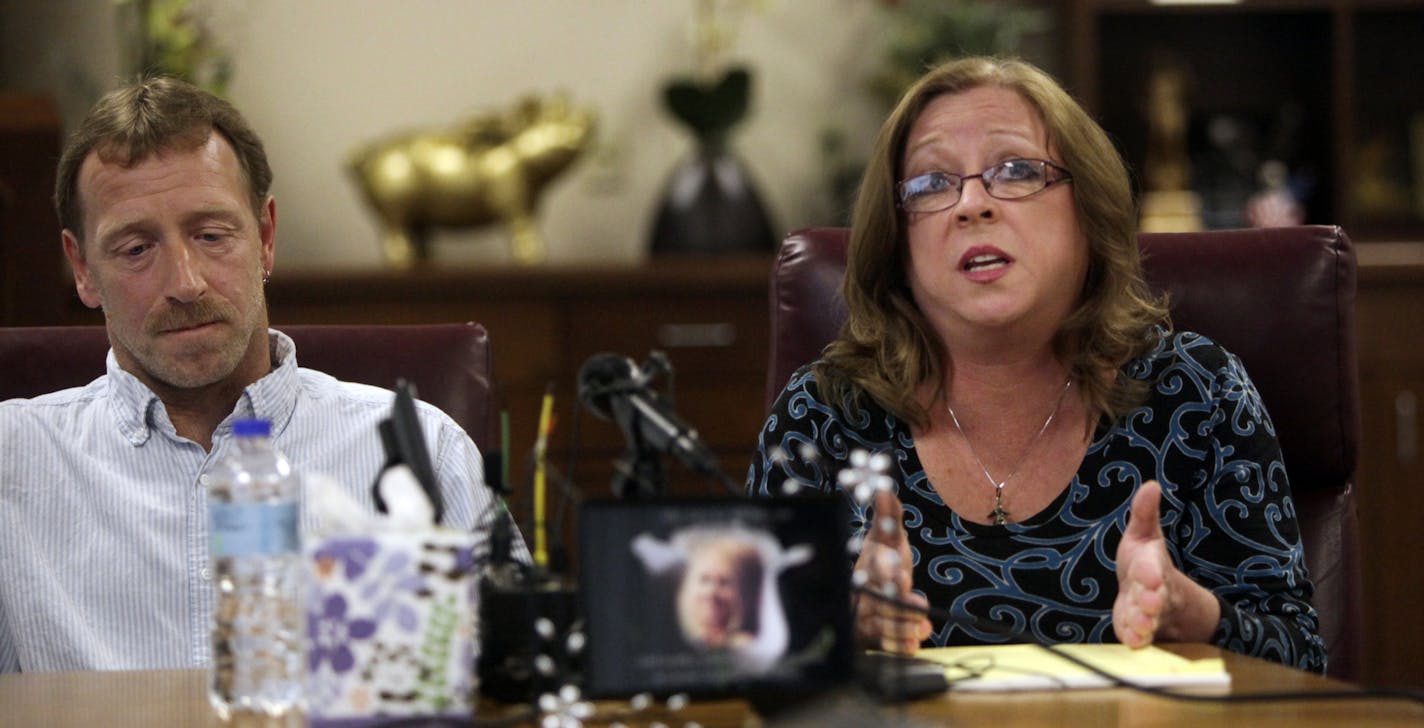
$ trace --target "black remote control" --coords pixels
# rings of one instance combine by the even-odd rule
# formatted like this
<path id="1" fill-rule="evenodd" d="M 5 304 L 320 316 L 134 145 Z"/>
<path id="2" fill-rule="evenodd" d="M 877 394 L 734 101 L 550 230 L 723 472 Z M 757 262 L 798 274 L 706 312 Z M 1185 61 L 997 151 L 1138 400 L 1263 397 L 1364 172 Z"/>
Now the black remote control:
<path id="1" fill-rule="evenodd" d="M 910 656 L 878 652 L 868 652 L 857 655 L 856 670 L 859 684 L 867 693 L 885 702 L 902 702 L 945 692 L 949 687 L 944 664 Z"/>

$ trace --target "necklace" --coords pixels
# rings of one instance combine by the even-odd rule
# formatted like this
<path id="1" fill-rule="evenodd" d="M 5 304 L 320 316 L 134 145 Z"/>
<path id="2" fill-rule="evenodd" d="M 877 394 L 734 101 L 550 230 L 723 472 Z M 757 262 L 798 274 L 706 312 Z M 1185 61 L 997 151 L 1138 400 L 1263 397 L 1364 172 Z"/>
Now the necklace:
<path id="1" fill-rule="evenodd" d="M 1025 448 L 1018 462 L 1007 477 L 996 481 L 984 465 L 973 445 L 962 428 L 952 407 L 946 397 L 946 407 L 956 429 L 964 440 L 976 462 L 994 489 L 995 506 L 988 516 L 995 525 L 1006 525 L 1009 521 L 1009 512 L 1003 507 L 1002 494 L 1006 483 L 1013 478 L 1022 467 L 1033 447 L 1046 431 L 1054 419 L 1072 382 L 1071 375 L 1061 391 L 1051 411 L 1038 432 Z"/>

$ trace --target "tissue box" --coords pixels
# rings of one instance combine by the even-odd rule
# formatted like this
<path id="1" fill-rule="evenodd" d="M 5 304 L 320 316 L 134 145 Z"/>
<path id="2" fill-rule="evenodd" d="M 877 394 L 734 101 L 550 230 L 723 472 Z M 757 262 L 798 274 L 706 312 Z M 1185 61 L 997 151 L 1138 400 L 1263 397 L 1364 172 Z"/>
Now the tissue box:
<path id="1" fill-rule="evenodd" d="M 476 682 L 478 587 L 474 556 L 484 537 L 464 532 L 429 530 L 325 538 L 309 548 L 314 574 L 308 604 L 309 671 L 307 695 L 314 725 L 361 725 L 361 719 L 394 716 L 470 717 L 474 710 Z"/>

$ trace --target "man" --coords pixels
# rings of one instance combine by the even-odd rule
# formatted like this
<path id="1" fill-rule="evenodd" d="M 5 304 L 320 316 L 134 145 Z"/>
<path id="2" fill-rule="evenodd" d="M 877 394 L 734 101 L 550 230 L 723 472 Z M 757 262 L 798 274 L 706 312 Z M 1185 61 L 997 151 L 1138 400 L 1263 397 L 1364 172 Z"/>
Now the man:
<path id="1" fill-rule="evenodd" d="M 206 514 L 206 475 L 232 447 L 231 421 L 252 416 L 271 420 L 275 445 L 302 471 L 330 474 L 369 507 L 367 487 L 384 460 L 376 423 L 390 412 L 392 393 L 298 368 L 291 339 L 269 328 L 263 285 L 274 269 L 277 209 L 269 191 L 272 175 L 260 140 L 232 105 L 184 82 L 154 77 L 111 93 L 97 102 L 60 159 L 56 195 L 64 247 L 81 301 L 104 312 L 111 347 L 106 374 L 84 387 L 0 404 L 0 671 L 180 668 L 208 665 L 212 592 Z M 444 494 L 447 525 L 468 530 L 488 521 L 491 496 L 482 484 L 480 455 L 468 437 L 449 417 L 423 402 L 418 411 Z"/>

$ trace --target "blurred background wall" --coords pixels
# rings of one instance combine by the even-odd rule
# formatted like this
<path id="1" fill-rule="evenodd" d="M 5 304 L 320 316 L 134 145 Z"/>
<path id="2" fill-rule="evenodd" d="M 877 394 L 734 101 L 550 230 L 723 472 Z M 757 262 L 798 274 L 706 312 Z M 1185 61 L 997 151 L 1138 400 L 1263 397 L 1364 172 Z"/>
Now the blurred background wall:
<path id="1" fill-rule="evenodd" d="M 288 266 L 380 266 L 377 226 L 345 170 L 346 157 L 356 145 L 392 131 L 449 125 L 470 114 L 506 107 L 523 94 L 567 91 L 575 103 L 594 107 L 600 119 L 595 143 L 573 168 L 544 191 L 540 220 L 552 263 L 644 259 L 652 215 L 667 175 L 691 147 L 691 137 L 660 107 L 659 88 L 669 77 L 691 71 L 694 0 L 404 0 L 194 0 L 216 47 L 228 52 L 233 72 L 228 95 L 263 135 L 274 166 L 281 264 Z M 850 144 L 867 148 L 882 113 L 866 93 L 864 79 L 878 61 L 877 3 L 866 0 L 772 0 L 741 4 L 725 17 L 733 33 L 724 60 L 745 63 L 755 74 L 751 113 L 735 133 L 734 146 L 754 175 L 778 232 L 838 219 L 823 181 L 818 137 L 830 123 L 844 130 Z M 0 0 L 0 87 L 53 92 L 67 128 L 125 73 L 127 4 L 102 0 Z M 509 258 L 502 228 L 438 234 L 434 241 L 436 260 L 484 262 Z"/>

